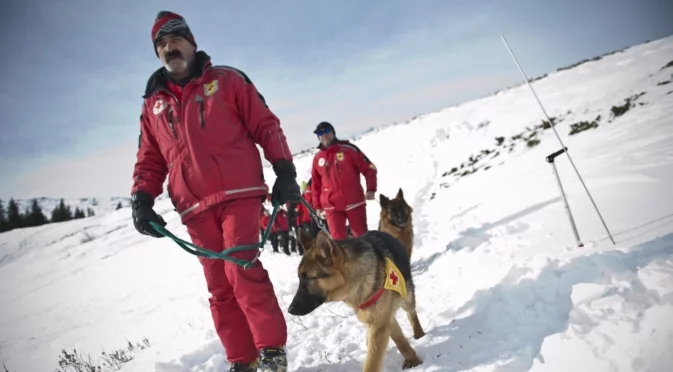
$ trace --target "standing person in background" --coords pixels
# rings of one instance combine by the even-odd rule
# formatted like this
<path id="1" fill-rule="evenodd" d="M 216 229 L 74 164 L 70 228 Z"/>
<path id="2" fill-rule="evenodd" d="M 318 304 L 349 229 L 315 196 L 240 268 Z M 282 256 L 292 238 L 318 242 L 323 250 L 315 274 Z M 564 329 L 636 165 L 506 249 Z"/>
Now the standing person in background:
<path id="1" fill-rule="evenodd" d="M 277 241 L 275 250 L 277 253 L 279 244 L 285 254 L 289 256 L 290 255 L 289 246 L 289 233 L 290 227 L 288 223 L 288 218 L 287 213 L 283 208 L 279 208 L 277 212 L 276 216 L 273 222 L 277 235 Z"/>
<path id="2" fill-rule="evenodd" d="M 313 205 L 320 214 L 324 213 L 329 226 L 329 231 L 334 239 L 343 239 L 348 236 L 347 227 L 347 220 L 354 237 L 360 236 L 368 230 L 366 216 L 366 200 L 374 200 L 377 187 L 377 170 L 375 166 L 359 148 L 348 141 L 337 139 L 334 127 L 328 122 L 320 122 L 314 131 L 320 141 L 318 153 L 314 156 L 311 175 Z M 362 189 L 360 175 L 365 176 L 367 188 L 366 192 Z"/>
<path id="3" fill-rule="evenodd" d="M 297 222 L 300 227 L 311 235 L 315 238 L 317 235 L 317 225 L 312 217 L 308 208 L 304 204 L 300 202 L 297 206 Z M 312 203 L 312 199 L 310 187 L 311 179 L 307 182 L 302 182 L 302 198 L 310 204 Z"/>
<path id="4" fill-rule="evenodd" d="M 298 214 L 297 209 L 299 202 L 292 202 L 285 205 L 287 212 L 287 220 L 289 228 L 289 241 L 290 251 L 299 253 L 301 255 L 303 254 L 303 250 L 300 246 L 298 251 L 297 236 L 298 238 Z"/>

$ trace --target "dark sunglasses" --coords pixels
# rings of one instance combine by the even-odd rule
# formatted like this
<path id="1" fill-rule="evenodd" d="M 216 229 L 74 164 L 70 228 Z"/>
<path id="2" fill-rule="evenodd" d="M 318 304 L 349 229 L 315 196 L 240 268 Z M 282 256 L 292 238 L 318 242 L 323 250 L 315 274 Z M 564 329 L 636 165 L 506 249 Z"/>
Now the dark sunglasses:
<path id="1" fill-rule="evenodd" d="M 315 132 L 318 137 L 319 137 L 328 133 L 331 133 L 331 129 L 327 128 L 328 129 L 319 130 Z"/>

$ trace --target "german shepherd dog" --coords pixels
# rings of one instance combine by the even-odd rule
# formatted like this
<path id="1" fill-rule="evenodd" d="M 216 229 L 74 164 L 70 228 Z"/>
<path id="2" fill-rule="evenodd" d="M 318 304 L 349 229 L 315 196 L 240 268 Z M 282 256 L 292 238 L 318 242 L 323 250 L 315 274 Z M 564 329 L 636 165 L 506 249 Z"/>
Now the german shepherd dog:
<path id="1" fill-rule="evenodd" d="M 307 315 L 324 303 L 342 301 L 354 309 L 358 320 L 368 326 L 367 352 L 363 372 L 380 372 L 390 337 L 404 358 L 402 368 L 406 369 L 420 365 L 421 361 L 403 333 L 395 317 L 396 312 L 400 307 L 405 310 L 412 327 L 414 339 L 418 339 L 426 335 L 417 316 L 414 290 L 409 259 L 402 244 L 390 234 L 377 231 L 370 231 L 356 238 L 334 240 L 321 230 L 315 239 L 300 229 L 299 242 L 306 248 L 298 269 L 299 287 L 287 311 L 292 315 L 301 316 Z"/>
<path id="2" fill-rule="evenodd" d="M 400 188 L 395 198 L 391 199 L 380 193 L 380 203 L 381 207 L 379 225 L 378 230 L 389 233 L 400 241 L 403 245 L 409 258 L 411 257 L 413 246 L 414 237 L 412 213 L 413 209 L 407 203 L 404 198 L 402 189 Z"/>

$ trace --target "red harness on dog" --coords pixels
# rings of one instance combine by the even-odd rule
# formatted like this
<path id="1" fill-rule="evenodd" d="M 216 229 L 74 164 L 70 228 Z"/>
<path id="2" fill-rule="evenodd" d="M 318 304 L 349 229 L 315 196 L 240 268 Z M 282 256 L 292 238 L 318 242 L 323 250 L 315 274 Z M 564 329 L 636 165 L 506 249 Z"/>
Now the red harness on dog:
<path id="1" fill-rule="evenodd" d="M 359 309 L 364 309 L 373 305 L 383 294 L 386 289 L 392 290 L 398 292 L 404 299 L 406 296 L 406 284 L 403 276 L 397 267 L 391 259 L 385 257 L 384 282 L 381 288 L 377 291 L 366 301 L 358 306 Z"/>
<path id="2" fill-rule="evenodd" d="M 372 295 L 368 300 L 358 306 L 359 309 L 364 309 L 369 307 L 373 305 L 383 294 L 386 288 L 382 286 L 379 290 Z"/>

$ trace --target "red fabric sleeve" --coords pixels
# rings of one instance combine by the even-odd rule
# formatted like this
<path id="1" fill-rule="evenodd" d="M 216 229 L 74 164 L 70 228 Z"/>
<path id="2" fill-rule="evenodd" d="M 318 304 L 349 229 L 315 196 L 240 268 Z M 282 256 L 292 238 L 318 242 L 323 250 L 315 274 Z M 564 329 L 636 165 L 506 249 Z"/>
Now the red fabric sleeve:
<path id="1" fill-rule="evenodd" d="M 133 176 L 133 184 L 131 194 L 141 191 L 146 192 L 154 198 L 158 197 L 163 191 L 163 184 L 167 176 L 168 170 L 165 160 L 159 149 L 157 142 L 150 129 L 150 124 L 148 118 L 148 109 L 145 101 L 141 110 L 140 123 L 140 131 L 136 162 L 134 167 Z"/>
<path id="2" fill-rule="evenodd" d="M 317 156 L 314 158 L 311 173 L 311 191 L 312 201 L 309 201 L 314 209 L 322 209 L 320 198 L 321 193 L 322 189 L 322 183 L 321 176 L 317 168 Z"/>
<path id="3" fill-rule="evenodd" d="M 355 156 L 355 160 L 356 166 L 358 170 L 365 178 L 367 191 L 377 191 L 377 170 L 375 166 L 366 156 L 362 151 L 356 150 Z"/>
<path id="4" fill-rule="evenodd" d="M 234 82 L 237 105 L 240 111 L 241 118 L 253 140 L 262 147 L 266 159 L 273 164 L 279 160 L 293 160 L 285 135 L 280 125 L 280 121 L 276 115 L 268 108 L 263 96 L 259 93 L 254 85 L 246 75 L 240 71 L 236 70 L 237 74 L 232 79 Z"/>

